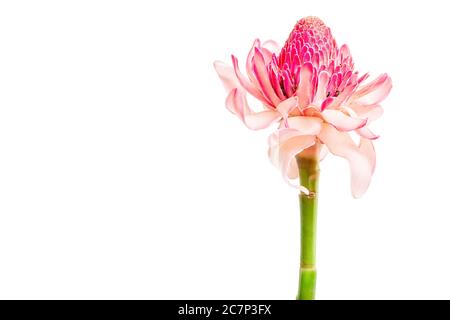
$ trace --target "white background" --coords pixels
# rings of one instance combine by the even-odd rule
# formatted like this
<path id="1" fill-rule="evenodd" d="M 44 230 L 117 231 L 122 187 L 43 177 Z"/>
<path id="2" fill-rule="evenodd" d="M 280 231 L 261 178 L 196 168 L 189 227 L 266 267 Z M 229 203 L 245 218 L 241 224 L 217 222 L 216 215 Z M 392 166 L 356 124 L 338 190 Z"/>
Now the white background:
<path id="1" fill-rule="evenodd" d="M 376 144 L 379 163 L 370 189 L 362 200 L 351 199 L 347 162 L 330 156 L 323 162 L 319 218 L 317 299 L 450 299 L 450 229 L 448 128 L 450 71 L 448 31 L 450 26 L 446 1 L 172 1 L 5 1 L 0 4 L 0 298 L 268 299 L 294 299 L 297 287 L 299 252 L 299 216 L 296 190 L 287 186 L 267 158 L 267 137 L 271 131 L 251 132 L 224 108 L 225 93 L 211 63 L 217 59 L 228 61 L 232 52 L 243 61 L 255 37 L 284 42 L 297 20 L 308 15 L 319 15 L 332 29 L 338 43 L 349 43 L 358 70 L 376 75 L 387 71 L 393 79 L 394 89 L 384 104 L 386 112 L 375 128 L 382 137 Z"/>

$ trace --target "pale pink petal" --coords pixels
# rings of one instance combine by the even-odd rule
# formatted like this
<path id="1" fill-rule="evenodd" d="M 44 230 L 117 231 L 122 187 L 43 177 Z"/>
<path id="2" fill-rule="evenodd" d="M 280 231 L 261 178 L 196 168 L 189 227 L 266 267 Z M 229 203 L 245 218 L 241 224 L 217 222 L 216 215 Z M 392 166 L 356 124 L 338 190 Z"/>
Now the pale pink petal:
<path id="1" fill-rule="evenodd" d="M 329 152 L 328 148 L 324 145 L 321 145 L 321 148 L 319 157 L 320 161 L 323 161 L 325 159 Z"/>
<path id="2" fill-rule="evenodd" d="M 373 153 L 371 152 L 366 140 L 363 143 L 361 150 L 357 147 L 351 138 L 348 133 L 340 132 L 332 126 L 324 123 L 322 131 L 319 135 L 319 139 L 325 144 L 331 153 L 337 156 L 345 158 L 349 162 L 351 173 L 351 179 L 352 193 L 355 198 L 359 198 L 368 190 L 373 172 Z"/>
<path id="3" fill-rule="evenodd" d="M 291 180 L 295 180 L 299 178 L 299 171 L 297 161 L 291 161 L 287 170 L 286 175 L 287 179 Z"/>
<path id="4" fill-rule="evenodd" d="M 292 168 L 291 163 L 296 161 L 296 156 L 304 150 L 312 146 L 316 143 L 316 136 L 298 136 L 288 140 L 280 145 L 280 155 L 279 153 L 280 161 L 280 168 L 283 176 L 286 180 L 289 178 L 288 174 L 288 170 Z M 289 174 L 295 177 L 295 174 Z"/>
<path id="5" fill-rule="evenodd" d="M 279 44 L 273 40 L 267 40 L 262 44 L 262 48 L 263 47 L 267 49 L 273 53 L 278 54 L 281 50 L 281 48 Z"/>
<path id="6" fill-rule="evenodd" d="M 327 89 L 330 78 L 330 74 L 326 71 L 321 71 L 318 76 L 318 80 L 317 89 L 313 104 L 318 105 L 322 105 L 322 104 L 327 98 Z"/>
<path id="7" fill-rule="evenodd" d="M 367 139 L 361 139 L 359 147 L 360 152 L 367 158 L 370 164 L 372 170 L 372 174 L 374 173 L 376 166 L 376 154 L 373 142 Z"/>
<path id="8" fill-rule="evenodd" d="M 258 40 L 257 38 L 254 42 L 252 47 L 248 54 L 246 64 L 246 68 L 247 74 L 249 78 L 252 83 L 257 83 L 256 77 L 255 76 L 253 72 L 253 61 L 255 52 L 255 48 L 260 48 L 261 46 L 259 38 Z"/>
<path id="9" fill-rule="evenodd" d="M 297 90 L 296 94 L 299 100 L 299 106 L 301 109 L 304 108 L 310 104 L 311 100 L 312 88 L 311 84 L 313 75 L 313 65 L 310 63 L 305 63 L 300 70 L 300 81 Z"/>
<path id="10" fill-rule="evenodd" d="M 259 49 L 262 54 L 262 55 L 264 59 L 265 65 L 269 64 L 271 62 L 273 55 L 273 53 L 269 50 L 266 48 L 261 47 L 260 49 Z"/>
<path id="11" fill-rule="evenodd" d="M 380 76 L 368 83 L 361 86 L 357 91 L 355 95 L 357 97 L 359 97 L 366 94 L 370 92 L 375 88 L 380 86 L 383 83 L 389 78 L 387 74 L 381 74 Z M 369 78 L 367 73 L 365 77 L 363 76 L 360 80 Z"/>
<path id="12" fill-rule="evenodd" d="M 304 136 L 306 135 L 302 132 L 294 129 L 287 128 L 285 129 L 279 129 L 276 133 L 278 136 L 279 142 L 282 143 L 292 138 L 300 136 Z"/>
<path id="13" fill-rule="evenodd" d="M 236 105 L 235 101 L 237 92 L 239 89 L 235 88 L 231 90 L 227 96 L 225 103 L 227 110 L 229 110 L 232 114 L 237 115 L 242 121 L 242 117 L 239 115 L 237 110 L 236 109 Z"/>
<path id="14" fill-rule="evenodd" d="M 276 122 L 280 120 L 280 116 L 278 112 L 271 110 L 266 110 L 257 113 L 247 114 L 244 118 L 244 122 L 249 129 L 254 130 L 259 130 L 264 129 Z"/>
<path id="15" fill-rule="evenodd" d="M 266 110 L 259 112 L 255 112 L 251 110 L 248 104 L 245 94 L 237 89 L 235 89 L 230 92 L 226 102 L 228 110 L 237 115 L 249 129 L 254 130 L 258 130 L 266 128 L 275 122 L 279 121 L 281 119 L 281 115 L 277 111 L 273 110 Z"/>
<path id="16" fill-rule="evenodd" d="M 377 140 L 380 136 L 372 132 L 369 128 L 365 127 L 356 130 L 356 132 L 363 138 L 371 140 Z"/>
<path id="17" fill-rule="evenodd" d="M 295 186 L 288 179 L 294 179 L 298 177 L 296 166 L 296 161 L 295 157 L 304 150 L 312 146 L 316 143 L 316 136 L 302 136 L 295 132 L 295 130 L 285 129 L 287 130 L 281 130 L 271 135 L 269 139 L 269 156 L 273 164 L 280 169 L 283 177 L 289 185 Z M 304 187 L 300 189 L 307 194 L 307 192 Z"/>
<path id="18" fill-rule="evenodd" d="M 265 104 L 269 106 L 273 106 L 273 105 L 270 101 L 265 98 L 256 86 L 243 76 L 239 69 L 238 61 L 236 57 L 232 55 L 232 59 L 235 73 L 237 78 L 244 89 L 256 98 L 261 101 Z"/>
<path id="19" fill-rule="evenodd" d="M 281 129 L 277 131 L 270 135 L 268 140 L 269 148 L 268 152 L 269 158 L 274 166 L 278 168 L 280 167 L 280 145 L 284 142 L 293 137 L 295 137 L 299 136 L 297 131 L 290 129 Z"/>
<path id="20" fill-rule="evenodd" d="M 362 87 L 358 90 L 354 94 L 351 99 L 352 102 L 356 102 L 357 104 L 366 105 L 371 105 L 378 104 L 386 98 L 390 92 L 392 88 L 392 80 L 387 74 L 383 74 L 372 82 Z"/>
<path id="21" fill-rule="evenodd" d="M 295 130 L 304 135 L 316 135 L 320 133 L 323 121 L 319 118 L 313 117 L 298 116 L 296 117 L 292 117 L 288 118 L 288 127 Z"/>
<path id="22" fill-rule="evenodd" d="M 345 88 L 335 99 L 327 108 L 330 109 L 336 109 L 340 107 L 347 99 L 351 97 L 357 87 L 357 86 L 356 82 L 355 84 L 349 85 L 345 87 Z"/>
<path id="23" fill-rule="evenodd" d="M 306 129 L 301 131 L 294 129 L 289 128 L 285 129 L 281 129 L 276 132 L 270 136 L 269 141 L 269 157 L 274 165 L 281 168 L 280 153 L 280 146 L 287 142 L 292 140 L 294 138 L 316 135 L 320 132 L 320 128 L 318 131 L 312 128 L 310 130 Z M 298 176 L 298 170 L 297 165 L 295 161 L 291 161 L 286 170 L 286 176 L 290 179 L 296 179 Z"/>
<path id="24" fill-rule="evenodd" d="M 369 78 L 370 74 L 369 76 L 369 73 L 366 73 L 357 80 L 357 83 L 360 84 Z"/>
<path id="25" fill-rule="evenodd" d="M 287 126 L 287 120 L 292 110 L 297 107 L 298 101 L 297 102 L 297 97 L 292 97 L 290 98 L 285 100 L 280 103 L 276 108 L 276 109 L 280 114 L 285 121 L 284 124 L 286 128 Z"/>
<path id="26" fill-rule="evenodd" d="M 368 125 L 382 114 L 382 110 L 379 106 L 361 107 L 365 109 L 358 113 L 350 107 L 345 106 L 341 106 L 341 108 L 348 113 L 351 117 L 360 118 L 364 117 L 368 120 L 366 126 L 355 131 L 363 138 L 371 140 L 375 140 L 379 138 L 379 136 L 372 132 L 368 127 Z"/>
<path id="27" fill-rule="evenodd" d="M 215 69 L 219 76 L 227 92 L 228 92 L 235 88 L 241 88 L 240 82 L 237 78 L 233 68 L 220 61 L 215 61 L 214 64 Z"/>
<path id="28" fill-rule="evenodd" d="M 257 48 L 255 48 L 255 53 L 253 70 L 257 80 L 258 80 L 261 89 L 265 97 L 269 99 L 272 103 L 272 105 L 278 105 L 281 101 L 272 87 L 267 71 L 267 70 L 262 52 Z"/>
<path id="29" fill-rule="evenodd" d="M 321 113 L 326 122 L 332 125 L 336 128 L 341 131 L 350 131 L 359 129 L 363 127 L 367 124 L 367 119 L 363 119 L 351 117 L 338 110 L 325 110 Z"/>
<path id="30" fill-rule="evenodd" d="M 382 116 L 384 112 L 383 108 L 379 105 L 375 105 L 369 106 L 359 105 L 354 104 L 350 105 L 350 107 L 355 113 L 358 117 L 363 118 L 367 118 L 368 120 L 368 124 L 373 122 L 378 119 Z"/>
<path id="31" fill-rule="evenodd" d="M 346 59 L 346 58 L 351 57 L 350 51 L 349 48 L 345 43 L 340 49 L 339 51 L 341 60 L 341 62 Z"/>

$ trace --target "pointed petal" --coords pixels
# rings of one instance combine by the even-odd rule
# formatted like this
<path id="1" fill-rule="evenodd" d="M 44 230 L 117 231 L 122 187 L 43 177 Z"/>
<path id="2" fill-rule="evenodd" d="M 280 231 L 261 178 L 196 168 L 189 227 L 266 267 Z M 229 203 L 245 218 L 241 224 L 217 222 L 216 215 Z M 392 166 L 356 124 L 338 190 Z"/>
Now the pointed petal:
<path id="1" fill-rule="evenodd" d="M 292 97 L 290 98 L 285 100 L 280 103 L 276 108 L 276 109 L 281 115 L 285 120 L 287 120 L 290 113 L 293 109 L 297 107 L 298 104 L 297 97 Z"/>
<path id="2" fill-rule="evenodd" d="M 249 129 L 254 130 L 260 130 L 266 128 L 275 122 L 281 119 L 280 115 L 277 111 L 271 110 L 265 110 L 261 112 L 255 112 L 251 110 L 246 99 L 245 94 L 237 89 L 235 89 L 230 92 L 226 102 L 228 110 L 237 115 Z"/>
<path id="3" fill-rule="evenodd" d="M 262 55 L 264 59 L 265 65 L 269 64 L 271 62 L 273 55 L 273 53 L 269 50 L 266 48 L 262 47 L 259 49 L 262 54 Z"/>
<path id="4" fill-rule="evenodd" d="M 258 80 L 261 90 L 264 94 L 265 97 L 269 99 L 272 103 L 272 105 L 278 105 L 281 101 L 273 89 L 268 75 L 266 66 L 264 58 L 262 52 L 257 48 L 255 48 L 255 53 L 253 70 L 257 80 Z"/>
<path id="5" fill-rule="evenodd" d="M 326 71 L 321 71 L 319 74 L 318 78 L 318 82 L 317 89 L 313 104 L 317 105 L 321 105 L 323 101 L 327 100 L 327 89 L 330 78 L 330 74 Z"/>
<path id="6" fill-rule="evenodd" d="M 291 161 L 288 168 L 286 172 L 286 175 L 287 179 L 291 180 L 295 180 L 299 178 L 299 171 L 297 161 Z"/>
<path id="7" fill-rule="evenodd" d="M 297 169 L 295 157 L 304 150 L 310 147 L 316 143 L 316 136 L 300 136 L 293 130 L 287 129 L 285 130 L 281 130 L 271 135 L 269 139 L 269 156 L 273 164 L 280 169 L 283 177 L 287 183 L 295 187 L 299 187 L 292 184 L 288 179 L 294 179 L 298 177 Z M 306 188 L 301 188 L 303 192 L 307 193 Z"/>
<path id="8" fill-rule="evenodd" d="M 283 176 L 287 181 L 288 177 L 288 171 L 291 167 L 291 163 L 296 161 L 296 156 L 304 150 L 312 146 L 316 143 L 315 136 L 299 136 L 292 138 L 283 143 L 280 147 L 280 168 Z M 292 171 L 290 176 L 293 176 Z"/>
<path id="9" fill-rule="evenodd" d="M 357 130 L 355 131 L 363 138 L 371 140 L 375 140 L 379 139 L 380 136 L 372 132 L 369 128 L 365 127 Z"/>
<path id="10" fill-rule="evenodd" d="M 299 107 L 302 109 L 309 105 L 311 101 L 312 88 L 312 84 L 313 71 L 314 69 L 312 63 L 305 63 L 300 70 L 300 81 L 296 93 L 299 100 Z"/>
<path id="11" fill-rule="evenodd" d="M 366 144 L 368 140 L 364 140 L 361 150 L 357 147 L 351 138 L 348 133 L 340 132 L 330 125 L 324 124 L 322 131 L 319 135 L 319 139 L 325 144 L 331 153 L 337 156 L 345 158 L 349 162 L 351 173 L 351 179 L 352 193 L 355 198 L 359 198 L 366 192 L 369 187 L 374 168 L 373 159 L 374 152 L 370 151 L 370 145 Z"/>
<path id="12" fill-rule="evenodd" d="M 376 154 L 373 142 L 367 139 L 361 139 L 359 147 L 360 152 L 366 157 L 370 164 L 372 170 L 372 174 L 374 173 L 376 166 Z"/>
<path id="13" fill-rule="evenodd" d="M 280 119 L 280 115 L 275 111 L 271 110 L 267 110 L 260 112 L 246 115 L 244 119 L 244 122 L 247 127 L 252 130 L 259 130 L 264 129 L 268 127 L 279 120 Z"/>
<path id="14" fill-rule="evenodd" d="M 225 88 L 227 92 L 228 92 L 235 88 L 241 88 L 241 86 L 232 67 L 228 66 L 224 62 L 220 61 L 215 61 L 214 64 L 215 69 Z"/>
<path id="15" fill-rule="evenodd" d="M 255 48 L 260 48 L 261 44 L 259 39 L 256 39 L 253 44 L 248 54 L 246 64 L 246 68 L 247 74 L 249 78 L 252 83 L 257 83 L 256 77 L 255 76 L 253 72 L 253 61 L 255 52 Z"/>
<path id="16" fill-rule="evenodd" d="M 363 118 L 367 118 L 368 120 L 368 124 L 373 122 L 380 118 L 383 115 L 384 111 L 382 107 L 378 105 L 367 106 L 361 105 L 351 104 L 350 109 L 354 111 L 357 116 L 358 117 Z"/>
<path id="17" fill-rule="evenodd" d="M 273 104 L 263 96 L 256 86 L 243 76 L 239 68 L 238 61 L 236 57 L 232 55 L 232 60 L 234 68 L 235 73 L 237 78 L 244 89 L 256 98 L 261 101 L 265 104 L 271 106 L 273 106 Z"/>
<path id="18" fill-rule="evenodd" d="M 351 57 L 350 51 L 349 48 L 345 43 L 340 49 L 339 52 L 341 60 L 341 62 L 347 58 L 347 57 Z"/>
<path id="19" fill-rule="evenodd" d="M 374 134 L 368 127 L 368 125 L 382 114 L 382 109 L 378 106 L 373 106 L 377 108 L 366 107 L 362 106 L 365 110 L 363 110 L 359 113 L 355 112 L 355 110 L 351 108 L 346 106 L 341 106 L 342 110 L 344 110 L 352 117 L 359 118 L 357 117 L 362 118 L 363 116 L 368 120 L 366 126 L 355 131 L 363 138 L 365 138 L 371 140 L 375 140 L 379 138 L 379 135 Z"/>
<path id="20" fill-rule="evenodd" d="M 387 74 L 383 74 L 373 81 L 357 90 L 353 96 L 352 95 L 351 101 L 363 105 L 371 105 L 378 104 L 386 98 L 390 92 L 392 88 L 392 80 Z"/>
<path id="21" fill-rule="evenodd" d="M 329 152 L 328 148 L 324 145 L 321 145 L 320 156 L 319 154 L 320 161 L 323 161 L 325 159 Z"/>
<path id="22" fill-rule="evenodd" d="M 344 88 L 344 89 L 335 99 L 331 105 L 326 108 L 332 109 L 336 109 L 339 108 L 342 104 L 350 98 L 355 91 L 357 87 L 357 84 L 355 83 Z"/>
<path id="23" fill-rule="evenodd" d="M 238 114 L 238 112 L 236 109 L 236 105 L 235 101 L 238 88 L 233 88 L 229 93 L 226 99 L 225 103 L 227 110 L 229 110 L 232 114 L 237 115 L 238 115 L 240 119 L 242 120 L 242 119 Z"/>
<path id="24" fill-rule="evenodd" d="M 367 124 L 367 119 L 363 119 L 351 117 L 338 110 L 323 110 L 322 115 L 326 122 L 332 125 L 336 128 L 341 131 L 350 131 L 362 128 Z"/>
<path id="25" fill-rule="evenodd" d="M 279 44 L 276 41 L 272 40 L 267 40 L 262 44 L 262 48 L 263 47 L 267 49 L 273 53 L 277 54 L 278 55 L 281 50 L 281 48 Z"/>

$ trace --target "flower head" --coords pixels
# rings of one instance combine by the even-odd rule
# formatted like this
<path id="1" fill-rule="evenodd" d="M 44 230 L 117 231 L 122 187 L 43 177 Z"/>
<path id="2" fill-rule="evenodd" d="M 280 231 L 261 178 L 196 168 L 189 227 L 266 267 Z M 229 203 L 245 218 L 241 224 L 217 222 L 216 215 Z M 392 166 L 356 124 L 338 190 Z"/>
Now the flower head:
<path id="1" fill-rule="evenodd" d="M 280 49 L 274 41 L 261 42 L 256 39 L 247 57 L 246 68 L 247 78 L 241 73 L 237 57 L 232 56 L 232 68 L 219 61 L 215 61 L 215 68 L 228 93 L 226 104 L 228 110 L 240 118 L 247 127 L 254 130 L 266 128 L 274 123 L 279 123 L 278 129 L 269 138 L 269 155 L 273 163 L 281 169 L 283 175 L 289 182 L 298 178 L 298 172 L 295 157 L 304 150 L 315 145 L 322 149 L 324 154 L 327 149 L 333 154 L 347 159 L 351 169 L 352 192 L 355 197 L 360 197 L 368 188 L 375 166 L 375 153 L 372 142 L 379 137 L 368 128 L 369 124 L 380 117 L 383 111 L 379 104 L 389 93 L 392 87 L 391 79 L 386 73 L 367 83 L 368 74 L 360 75 L 354 68 L 353 58 L 347 45 L 338 46 L 329 29 L 318 17 L 308 17 L 300 20 L 295 26 L 284 46 Z M 247 93 L 262 102 L 264 110 L 256 113 L 247 103 Z M 360 138 L 358 146 L 350 136 L 349 132 L 355 132 Z"/>

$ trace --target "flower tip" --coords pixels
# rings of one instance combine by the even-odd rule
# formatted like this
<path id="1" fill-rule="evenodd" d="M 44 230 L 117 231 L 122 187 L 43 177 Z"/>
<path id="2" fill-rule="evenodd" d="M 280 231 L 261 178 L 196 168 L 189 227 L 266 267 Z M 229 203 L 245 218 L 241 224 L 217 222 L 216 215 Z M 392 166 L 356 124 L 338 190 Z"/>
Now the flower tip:
<path id="1" fill-rule="evenodd" d="M 321 19 L 316 16 L 308 16 L 303 18 L 298 21 L 298 24 L 303 25 L 324 25 L 324 23 Z"/>
<path id="2" fill-rule="evenodd" d="M 368 118 L 366 118 L 362 119 L 362 121 L 360 127 L 356 129 L 360 129 L 366 126 L 369 120 Z"/>
<path id="3" fill-rule="evenodd" d="M 356 200 L 360 200 L 363 196 L 365 194 L 360 194 L 352 192 L 352 197 Z"/>
<path id="4" fill-rule="evenodd" d="M 369 187 L 369 185 L 368 185 L 364 187 L 358 186 L 352 186 L 352 192 L 351 190 L 352 196 L 353 198 L 357 200 L 361 199 L 366 193 Z"/>
<path id="5" fill-rule="evenodd" d="M 213 65 L 216 70 L 216 71 L 225 65 L 225 63 L 221 61 L 217 60 L 216 59 L 213 63 Z"/>
<path id="6" fill-rule="evenodd" d="M 387 74 L 386 73 L 388 83 L 389 83 L 391 87 L 391 89 L 393 85 L 392 81 L 392 78 Z"/>
<path id="7" fill-rule="evenodd" d="M 256 46 L 254 48 L 255 51 L 255 55 L 258 55 L 259 57 L 263 57 L 263 53 L 262 53 L 261 49 Z"/>
<path id="8" fill-rule="evenodd" d="M 231 58 L 233 65 L 237 65 L 238 64 L 238 60 L 237 57 L 232 54 L 231 53 Z"/>

